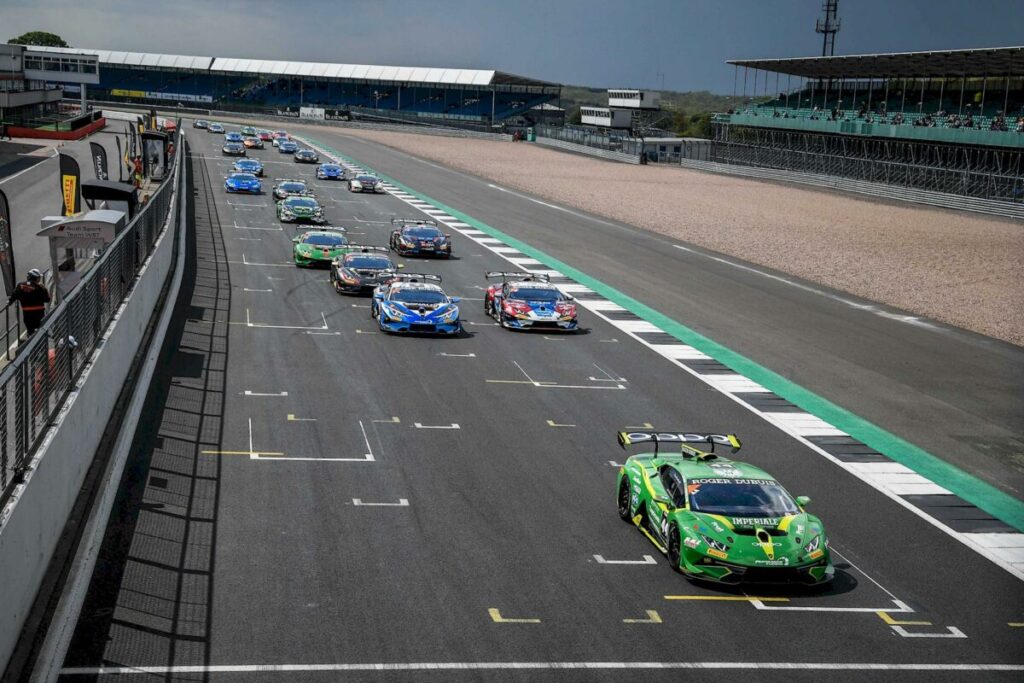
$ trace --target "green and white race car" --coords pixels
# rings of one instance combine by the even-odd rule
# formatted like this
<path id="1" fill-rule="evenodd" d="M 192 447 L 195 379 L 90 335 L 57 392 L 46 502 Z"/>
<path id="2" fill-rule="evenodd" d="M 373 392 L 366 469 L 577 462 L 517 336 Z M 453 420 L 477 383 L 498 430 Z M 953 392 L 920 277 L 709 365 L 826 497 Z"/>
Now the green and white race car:
<path id="1" fill-rule="evenodd" d="M 326 222 L 323 209 L 317 200 L 311 196 L 290 196 L 276 203 L 277 219 L 282 222 L 308 222 L 322 224 Z"/>
<path id="2" fill-rule="evenodd" d="M 329 267 L 333 260 L 349 253 L 352 249 L 343 233 L 343 229 L 337 228 L 320 228 L 306 231 L 293 237 L 293 259 L 296 266 L 320 266 Z"/>
<path id="3" fill-rule="evenodd" d="M 731 447 L 733 454 L 741 447 L 735 435 L 643 431 L 618 433 L 621 447 L 653 443 L 654 452 L 630 456 L 620 470 L 617 483 L 617 507 L 620 518 L 635 525 L 668 559 L 673 568 L 690 578 L 727 584 L 752 583 L 778 583 L 825 585 L 835 577 L 825 530 L 819 518 L 804 512 L 811 499 L 804 497 L 793 498 L 774 477 L 757 467 L 714 454 L 715 444 Z M 680 451 L 666 454 L 658 449 L 665 444 L 677 445 Z M 710 444 L 710 451 L 699 450 L 690 443 Z"/>

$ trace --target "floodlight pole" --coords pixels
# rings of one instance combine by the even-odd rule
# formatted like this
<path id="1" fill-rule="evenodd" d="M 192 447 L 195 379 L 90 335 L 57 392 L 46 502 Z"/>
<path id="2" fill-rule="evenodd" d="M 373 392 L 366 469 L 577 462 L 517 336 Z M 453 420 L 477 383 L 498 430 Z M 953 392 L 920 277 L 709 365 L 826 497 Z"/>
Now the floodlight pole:
<path id="1" fill-rule="evenodd" d="M 983 88 L 982 97 L 980 105 L 979 116 L 984 116 L 984 107 L 986 95 L 987 87 L 987 73 L 983 77 Z"/>

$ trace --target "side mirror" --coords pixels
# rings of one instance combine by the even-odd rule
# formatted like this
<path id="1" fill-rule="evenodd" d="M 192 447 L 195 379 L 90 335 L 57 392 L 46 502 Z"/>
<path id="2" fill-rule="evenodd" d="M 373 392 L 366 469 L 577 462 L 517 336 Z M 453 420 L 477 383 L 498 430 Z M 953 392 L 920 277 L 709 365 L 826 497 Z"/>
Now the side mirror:
<path id="1" fill-rule="evenodd" d="M 446 232 L 445 236 L 447 239 L 451 239 L 451 234 L 447 234 Z"/>
<path id="2" fill-rule="evenodd" d="M 294 243 L 299 243 L 300 239 L 300 236 L 296 235 L 290 240 Z"/>
<path id="3" fill-rule="evenodd" d="M 566 295 L 566 300 L 570 302 L 574 302 L 575 300 L 575 298 L 574 297 L 570 295 Z"/>
<path id="4" fill-rule="evenodd" d="M 674 503 L 670 500 L 666 498 L 658 497 L 653 497 L 653 501 L 657 503 L 663 504 L 671 508 L 674 507 Z"/>
<path id="5" fill-rule="evenodd" d="M 807 507 L 811 503 L 811 498 L 807 496 L 799 496 L 795 498 L 797 505 L 803 508 Z"/>
<path id="6" fill-rule="evenodd" d="M 405 264 L 399 264 L 395 267 L 400 270 L 405 268 Z"/>
<path id="7" fill-rule="evenodd" d="M 460 303 L 461 299 L 461 297 L 451 297 L 450 299 L 451 303 L 456 304 Z"/>

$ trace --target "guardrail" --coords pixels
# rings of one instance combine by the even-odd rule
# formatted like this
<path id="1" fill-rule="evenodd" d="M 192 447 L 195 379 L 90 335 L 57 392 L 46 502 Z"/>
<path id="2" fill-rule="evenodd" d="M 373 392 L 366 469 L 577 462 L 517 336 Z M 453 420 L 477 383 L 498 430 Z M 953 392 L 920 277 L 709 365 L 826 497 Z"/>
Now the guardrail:
<path id="1" fill-rule="evenodd" d="M 640 156 L 637 154 L 633 154 L 603 149 L 557 139 L 537 136 L 536 140 L 536 144 L 563 149 L 569 151 L 614 161 L 632 164 L 640 164 Z"/>
<path id="2" fill-rule="evenodd" d="M 181 154 L 176 155 L 174 171 L 154 192 L 145 206 L 105 250 L 77 286 L 45 319 L 41 327 L 22 344 L 13 360 L 0 373 L 0 505 L 5 504 L 13 488 L 21 482 L 31 457 L 85 367 L 118 309 L 133 287 L 135 279 L 157 240 L 171 209 L 173 190 L 178 178 Z M 175 147 L 181 150 L 180 136 Z"/>
<path id="3" fill-rule="evenodd" d="M 1020 204 L 910 188 L 906 187 L 858 180 L 835 176 L 806 173 L 776 169 L 728 164 L 690 159 L 682 159 L 680 163 L 682 167 L 719 173 L 822 187 L 958 210 L 966 210 L 1024 220 L 1024 205 Z"/>

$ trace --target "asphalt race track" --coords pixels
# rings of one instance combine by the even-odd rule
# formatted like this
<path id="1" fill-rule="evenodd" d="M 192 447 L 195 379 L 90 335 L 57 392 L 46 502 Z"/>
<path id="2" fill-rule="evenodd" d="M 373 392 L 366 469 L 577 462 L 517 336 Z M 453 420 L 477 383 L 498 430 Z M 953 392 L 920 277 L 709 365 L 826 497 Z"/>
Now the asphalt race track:
<path id="1" fill-rule="evenodd" d="M 440 274 L 447 293 L 462 297 L 466 335 L 453 339 L 385 336 L 370 318 L 367 299 L 335 294 L 324 270 L 300 269 L 289 263 L 293 227 L 276 222 L 269 190 L 275 177 L 313 178 L 313 165 L 298 165 L 272 148 L 249 152 L 267 163 L 264 196 L 225 195 L 221 184 L 231 160 L 220 156 L 220 137 L 190 129 L 195 206 L 194 253 L 168 360 L 152 388 L 139 434 L 65 667 L 66 681 L 134 671 L 140 680 L 603 680 L 735 678 L 745 680 L 840 679 L 1019 680 L 1024 662 L 1024 591 L 1019 579 L 597 317 L 581 311 L 584 332 L 573 336 L 502 331 L 481 310 L 485 270 L 511 270 L 509 263 L 475 241 L 454 233 L 454 260 L 397 259 L 408 271 Z M 739 458 L 765 466 L 795 495 L 807 495 L 829 531 L 838 572 L 834 586 L 822 594 L 795 590 L 722 590 L 693 585 L 674 572 L 647 539 L 615 515 L 615 473 L 626 455 L 615 443 L 616 429 L 643 426 L 737 433 L 745 444 Z M 392 195 L 351 195 L 342 183 L 315 182 L 330 224 L 346 227 L 353 242 L 386 245 L 391 217 L 424 217 Z M 317 138 L 358 159 L 368 145 L 325 132 Z M 401 169 L 380 169 L 411 186 Z"/>

